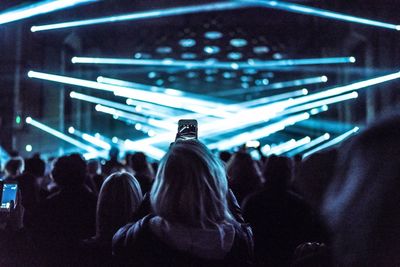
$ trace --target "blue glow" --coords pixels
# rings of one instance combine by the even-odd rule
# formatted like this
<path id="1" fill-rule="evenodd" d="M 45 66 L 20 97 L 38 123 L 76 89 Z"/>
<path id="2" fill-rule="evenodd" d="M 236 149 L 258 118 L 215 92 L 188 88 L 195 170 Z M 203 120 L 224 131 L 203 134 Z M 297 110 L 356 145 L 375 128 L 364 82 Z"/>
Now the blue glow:
<path id="1" fill-rule="evenodd" d="M 48 126 L 37 121 L 30 117 L 26 117 L 26 123 L 31 125 L 52 135 L 69 143 L 75 146 L 88 152 L 93 153 L 99 154 L 100 153 L 96 149 L 70 137 L 65 134 L 54 129 Z"/>
<path id="2" fill-rule="evenodd" d="M 266 46 L 255 46 L 257 47 L 253 47 L 253 52 L 257 54 L 267 54 L 270 50 L 270 48 Z"/>
<path id="3" fill-rule="evenodd" d="M 215 31 L 208 31 L 210 32 L 206 32 L 204 35 L 205 38 L 213 40 L 219 39 L 223 37 L 223 34 L 221 32 Z"/>
<path id="4" fill-rule="evenodd" d="M 265 153 L 267 156 L 275 154 L 276 155 L 281 155 L 300 146 L 304 145 L 310 142 L 311 141 L 310 137 L 307 136 L 303 138 L 298 140 L 296 140 L 292 139 L 287 142 L 271 148 L 270 150 Z"/>
<path id="5" fill-rule="evenodd" d="M 34 32 L 57 29 L 68 28 L 91 25 L 111 23 L 125 21 L 142 20 L 140 19 L 160 18 L 170 16 L 174 16 L 187 14 L 209 12 L 242 8 L 250 5 L 249 4 L 238 2 L 218 2 L 218 3 L 190 6 L 155 10 L 143 12 L 138 12 L 119 15 L 90 19 L 65 22 L 60 23 L 36 26 L 31 26 L 31 31 Z M 70 0 L 66 0 L 63 2 L 70 2 Z"/>
<path id="6" fill-rule="evenodd" d="M 50 13 L 59 10 L 79 5 L 84 4 L 96 2 L 99 0 L 47 0 L 45 1 L 37 2 L 37 3 L 15 8 L 8 10 L 3 11 L 5 12 L 0 13 L 0 24 L 3 24 L 32 17 L 38 15 Z"/>
<path id="7" fill-rule="evenodd" d="M 211 149 L 215 149 L 224 150 L 232 148 L 241 145 L 245 143 L 249 140 L 255 140 L 263 138 L 282 130 L 287 126 L 292 125 L 298 122 L 303 120 L 307 120 L 311 116 L 307 113 L 301 113 L 303 114 L 296 115 L 286 118 L 285 118 L 278 122 L 259 128 L 255 130 L 242 133 L 228 139 L 225 138 L 221 141 L 214 143 L 206 145 Z"/>
<path id="8" fill-rule="evenodd" d="M 305 158 L 317 152 L 328 148 L 336 145 L 340 143 L 359 131 L 359 127 L 355 127 L 351 130 L 346 132 L 327 142 L 309 151 L 303 155 L 303 158 Z"/>
<path id="9" fill-rule="evenodd" d="M 182 39 L 179 41 L 179 45 L 183 47 L 192 47 L 196 45 L 196 41 L 194 39 L 188 38 L 186 39 Z"/>
<path id="10" fill-rule="evenodd" d="M 327 10 L 292 3 L 280 1 L 258 0 L 240 0 L 240 2 L 245 3 L 253 3 L 253 4 L 269 8 L 283 10 L 285 11 L 309 15 L 332 19 L 356 23 L 379 27 L 396 30 L 400 30 L 400 25 L 391 24 L 374 20 L 348 15 Z"/>
<path id="11" fill-rule="evenodd" d="M 228 52 L 227 58 L 233 60 L 238 60 L 242 58 L 243 57 L 242 53 L 238 52 L 230 52 L 229 54 Z"/>
<path id="12" fill-rule="evenodd" d="M 267 69 L 273 67 L 283 67 L 301 65 L 310 65 L 333 64 L 339 64 L 354 63 L 354 57 L 317 58 L 303 59 L 268 60 L 264 61 L 258 60 L 250 60 L 243 62 L 222 62 L 214 60 L 197 61 L 166 59 L 141 59 L 119 58 L 103 58 L 81 57 L 73 57 L 70 61 L 74 64 L 101 64 L 124 65 L 160 66 L 164 66 L 192 68 L 206 68 L 229 69 L 245 69 L 249 68 L 254 69 Z M 204 48 L 207 49 L 208 53 L 217 53 L 216 47 L 208 46 Z"/>
<path id="13" fill-rule="evenodd" d="M 216 54 L 220 52 L 220 48 L 217 46 L 205 46 L 204 48 L 204 52 L 208 54 Z"/>
<path id="14" fill-rule="evenodd" d="M 243 47 L 247 45 L 248 44 L 247 40 L 239 38 L 235 38 L 237 39 L 232 39 L 230 40 L 230 44 L 235 47 Z"/>
<path id="15" fill-rule="evenodd" d="M 217 96 L 231 96 L 246 93 L 251 93 L 262 92 L 268 90 L 272 90 L 286 88 L 291 87 L 302 86 L 311 84 L 322 83 L 327 81 L 327 77 L 325 76 L 320 76 L 318 77 L 314 77 L 289 81 L 275 83 L 267 85 L 269 81 L 265 78 L 266 82 L 262 81 L 265 86 L 252 87 L 252 88 L 246 90 L 240 89 L 233 89 L 216 92 L 214 95 Z"/>
<path id="16" fill-rule="evenodd" d="M 287 153 L 287 156 L 291 157 L 303 152 L 325 141 L 330 139 L 330 135 L 329 133 L 325 133 L 325 134 L 312 140 L 308 143 L 304 145 L 300 146 L 295 149 L 294 149 Z"/>
<path id="17" fill-rule="evenodd" d="M 181 58 L 184 59 L 188 59 L 188 60 L 192 59 L 196 59 L 197 57 L 197 55 L 195 53 L 187 52 L 186 53 L 182 53 Z"/>
<path id="18" fill-rule="evenodd" d="M 161 46 L 163 47 L 158 47 L 156 50 L 157 53 L 162 54 L 168 54 L 172 52 L 172 48 L 167 46 Z"/>

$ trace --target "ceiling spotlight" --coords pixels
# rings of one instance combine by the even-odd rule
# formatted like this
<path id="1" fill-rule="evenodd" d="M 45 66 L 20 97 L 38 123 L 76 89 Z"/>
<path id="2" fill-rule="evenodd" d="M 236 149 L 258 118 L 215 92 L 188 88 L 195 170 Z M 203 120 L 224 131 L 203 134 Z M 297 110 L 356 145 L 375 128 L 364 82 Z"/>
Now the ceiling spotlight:
<path id="1" fill-rule="evenodd" d="M 205 46 L 204 48 L 204 52 L 208 54 L 216 54 L 220 52 L 220 48 L 217 46 Z"/>
<path id="2" fill-rule="evenodd" d="M 204 35 L 205 38 L 213 40 L 219 39 L 223 37 L 223 34 L 221 32 L 215 31 L 208 31 L 210 32 L 206 32 Z"/>
<path id="3" fill-rule="evenodd" d="M 242 47 L 246 46 L 248 42 L 247 41 L 247 40 L 240 38 L 235 38 L 237 39 L 232 39 L 230 40 L 230 44 L 235 47 Z"/>
<path id="4" fill-rule="evenodd" d="M 182 39 L 179 41 L 179 45 L 183 47 L 192 47 L 196 45 L 196 41 L 193 39 L 188 38 L 186 39 Z"/>

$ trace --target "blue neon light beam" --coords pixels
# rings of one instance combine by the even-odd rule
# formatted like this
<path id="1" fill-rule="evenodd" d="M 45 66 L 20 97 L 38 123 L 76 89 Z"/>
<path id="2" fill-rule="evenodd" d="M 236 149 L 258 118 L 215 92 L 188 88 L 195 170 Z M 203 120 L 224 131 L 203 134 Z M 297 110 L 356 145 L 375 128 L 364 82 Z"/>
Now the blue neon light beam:
<path id="1" fill-rule="evenodd" d="M 0 24 L 5 24 L 7 23 L 24 19 L 43 14 L 54 12 L 63 9 L 83 4 L 93 3 L 99 0 L 46 0 L 48 1 L 43 1 L 33 4 L 28 5 L 21 7 L 15 8 L 8 10 L 6 10 L 0 13 Z"/>
<path id="2" fill-rule="evenodd" d="M 155 10 L 142 12 L 137 12 L 119 15 L 74 21 L 36 26 L 31 26 L 31 31 L 34 32 L 58 29 L 68 28 L 100 24 L 120 22 L 123 21 L 129 21 L 145 19 L 150 19 L 181 15 L 188 14 L 210 12 L 216 11 L 236 9 L 245 7 L 253 5 L 251 3 L 247 3 L 235 2 L 230 1 L 228 2 L 220 2 L 208 4 L 189 6 Z"/>
<path id="3" fill-rule="evenodd" d="M 219 69 L 244 69 L 248 68 L 255 69 L 267 69 L 271 67 L 284 67 L 302 65 L 340 64 L 353 63 L 357 60 L 353 57 L 344 57 L 322 58 L 291 59 L 259 61 L 257 60 L 251 60 L 239 62 L 231 61 L 233 62 L 224 62 L 213 60 L 198 61 L 192 60 L 157 59 L 142 59 L 120 58 L 81 57 L 73 57 L 70 61 L 74 64 L 100 64 L 123 65 L 154 66 L 184 67 L 190 69 L 201 69 L 205 68 L 210 69 L 210 68 Z"/>
<path id="4" fill-rule="evenodd" d="M 287 155 L 288 156 L 290 157 L 295 156 L 295 155 L 307 150 L 317 145 L 330 139 L 330 135 L 329 133 L 325 133 L 325 134 L 310 141 L 310 142 L 288 152 Z"/>
<path id="5" fill-rule="evenodd" d="M 331 11 L 312 7 L 307 6 L 298 4 L 281 1 L 257 0 L 239 0 L 238 2 L 258 5 L 263 7 L 291 12 L 296 13 L 326 18 L 343 21 L 361 24 L 390 29 L 400 31 L 400 25 L 393 24 L 370 19 L 359 17 L 349 15 Z"/>

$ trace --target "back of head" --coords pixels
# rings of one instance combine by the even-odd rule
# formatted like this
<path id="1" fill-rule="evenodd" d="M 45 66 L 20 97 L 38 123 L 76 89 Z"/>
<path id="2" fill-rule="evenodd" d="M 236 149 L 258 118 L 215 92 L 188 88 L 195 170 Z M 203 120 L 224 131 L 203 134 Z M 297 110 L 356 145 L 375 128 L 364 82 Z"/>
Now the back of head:
<path id="1" fill-rule="evenodd" d="M 336 176 L 328 188 L 323 207 L 323 214 L 334 235 L 333 239 L 334 247 L 334 256 L 337 262 L 344 266 L 400 266 L 400 260 L 400 139 L 400 113 L 389 117 L 373 125 L 355 137 L 348 149 L 341 151 Z"/>
<path id="2" fill-rule="evenodd" d="M 243 192 L 246 194 L 250 193 L 255 190 L 259 188 L 262 184 L 261 173 L 256 163 L 248 153 L 244 152 L 238 152 L 233 154 L 231 158 L 227 164 L 227 171 L 229 178 L 229 182 L 232 187 L 233 191 L 235 191 L 234 187 L 238 187 L 239 190 L 244 190 L 249 192 Z M 244 195 L 240 197 L 245 197 Z"/>
<path id="3" fill-rule="evenodd" d="M 101 164 L 99 160 L 97 159 L 92 159 L 87 162 L 87 171 L 89 175 L 93 175 L 100 174 L 101 172 Z"/>
<path id="4" fill-rule="evenodd" d="M 170 222 L 177 222 L 188 226 L 204 228 L 212 227 L 223 222 L 231 220 L 232 217 L 227 207 L 227 203 L 226 199 L 228 190 L 226 176 L 222 163 L 203 144 L 196 140 L 175 141 L 160 163 L 156 179 L 151 191 L 151 201 L 152 207 L 156 215 L 160 216 Z"/>
<path id="5" fill-rule="evenodd" d="M 141 152 L 137 152 L 130 156 L 130 161 L 132 169 L 136 172 L 149 172 L 149 165 L 145 154 Z"/>
<path id="6" fill-rule="evenodd" d="M 86 173 L 86 163 L 82 157 L 78 154 L 72 154 L 70 155 L 61 157 L 56 160 L 52 172 L 52 176 L 55 182 L 62 188 L 70 188 L 79 187 L 83 185 L 85 179 Z"/>
<path id="7" fill-rule="evenodd" d="M 268 188 L 275 189 L 279 191 L 286 190 L 289 180 L 290 181 L 292 174 L 292 162 L 290 158 L 281 156 L 271 155 L 267 160 L 264 166 L 263 172 L 263 176 L 265 180 L 265 186 Z"/>
<path id="8" fill-rule="evenodd" d="M 23 172 L 24 168 L 24 162 L 22 158 L 20 157 L 13 157 L 7 161 L 5 165 L 5 169 L 7 176 L 14 177 L 21 174 Z"/>
<path id="9" fill-rule="evenodd" d="M 138 208 L 143 198 L 139 183 L 131 174 L 125 172 L 123 173 L 115 173 L 109 176 L 102 185 L 99 195 L 97 207 L 96 226 L 96 236 L 99 238 L 111 239 L 113 234 L 121 227 L 131 221 L 135 212 Z"/>
<path id="10" fill-rule="evenodd" d="M 31 157 L 33 158 L 26 159 L 25 162 L 25 172 L 30 174 L 36 177 L 40 177 L 44 176 L 46 166 L 44 161 L 38 157 Z"/>

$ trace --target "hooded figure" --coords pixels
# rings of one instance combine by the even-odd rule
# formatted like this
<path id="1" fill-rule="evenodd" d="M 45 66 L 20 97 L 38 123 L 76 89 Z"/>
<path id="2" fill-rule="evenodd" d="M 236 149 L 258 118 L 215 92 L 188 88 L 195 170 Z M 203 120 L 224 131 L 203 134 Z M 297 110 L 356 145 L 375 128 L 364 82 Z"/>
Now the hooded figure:
<path id="1" fill-rule="evenodd" d="M 356 137 L 346 151 L 341 151 L 336 176 L 327 191 L 322 209 L 326 221 L 333 235 L 333 254 L 335 262 L 340 266 L 400 266 L 400 135 L 400 115 L 398 114 L 387 118 L 370 127 Z"/>

